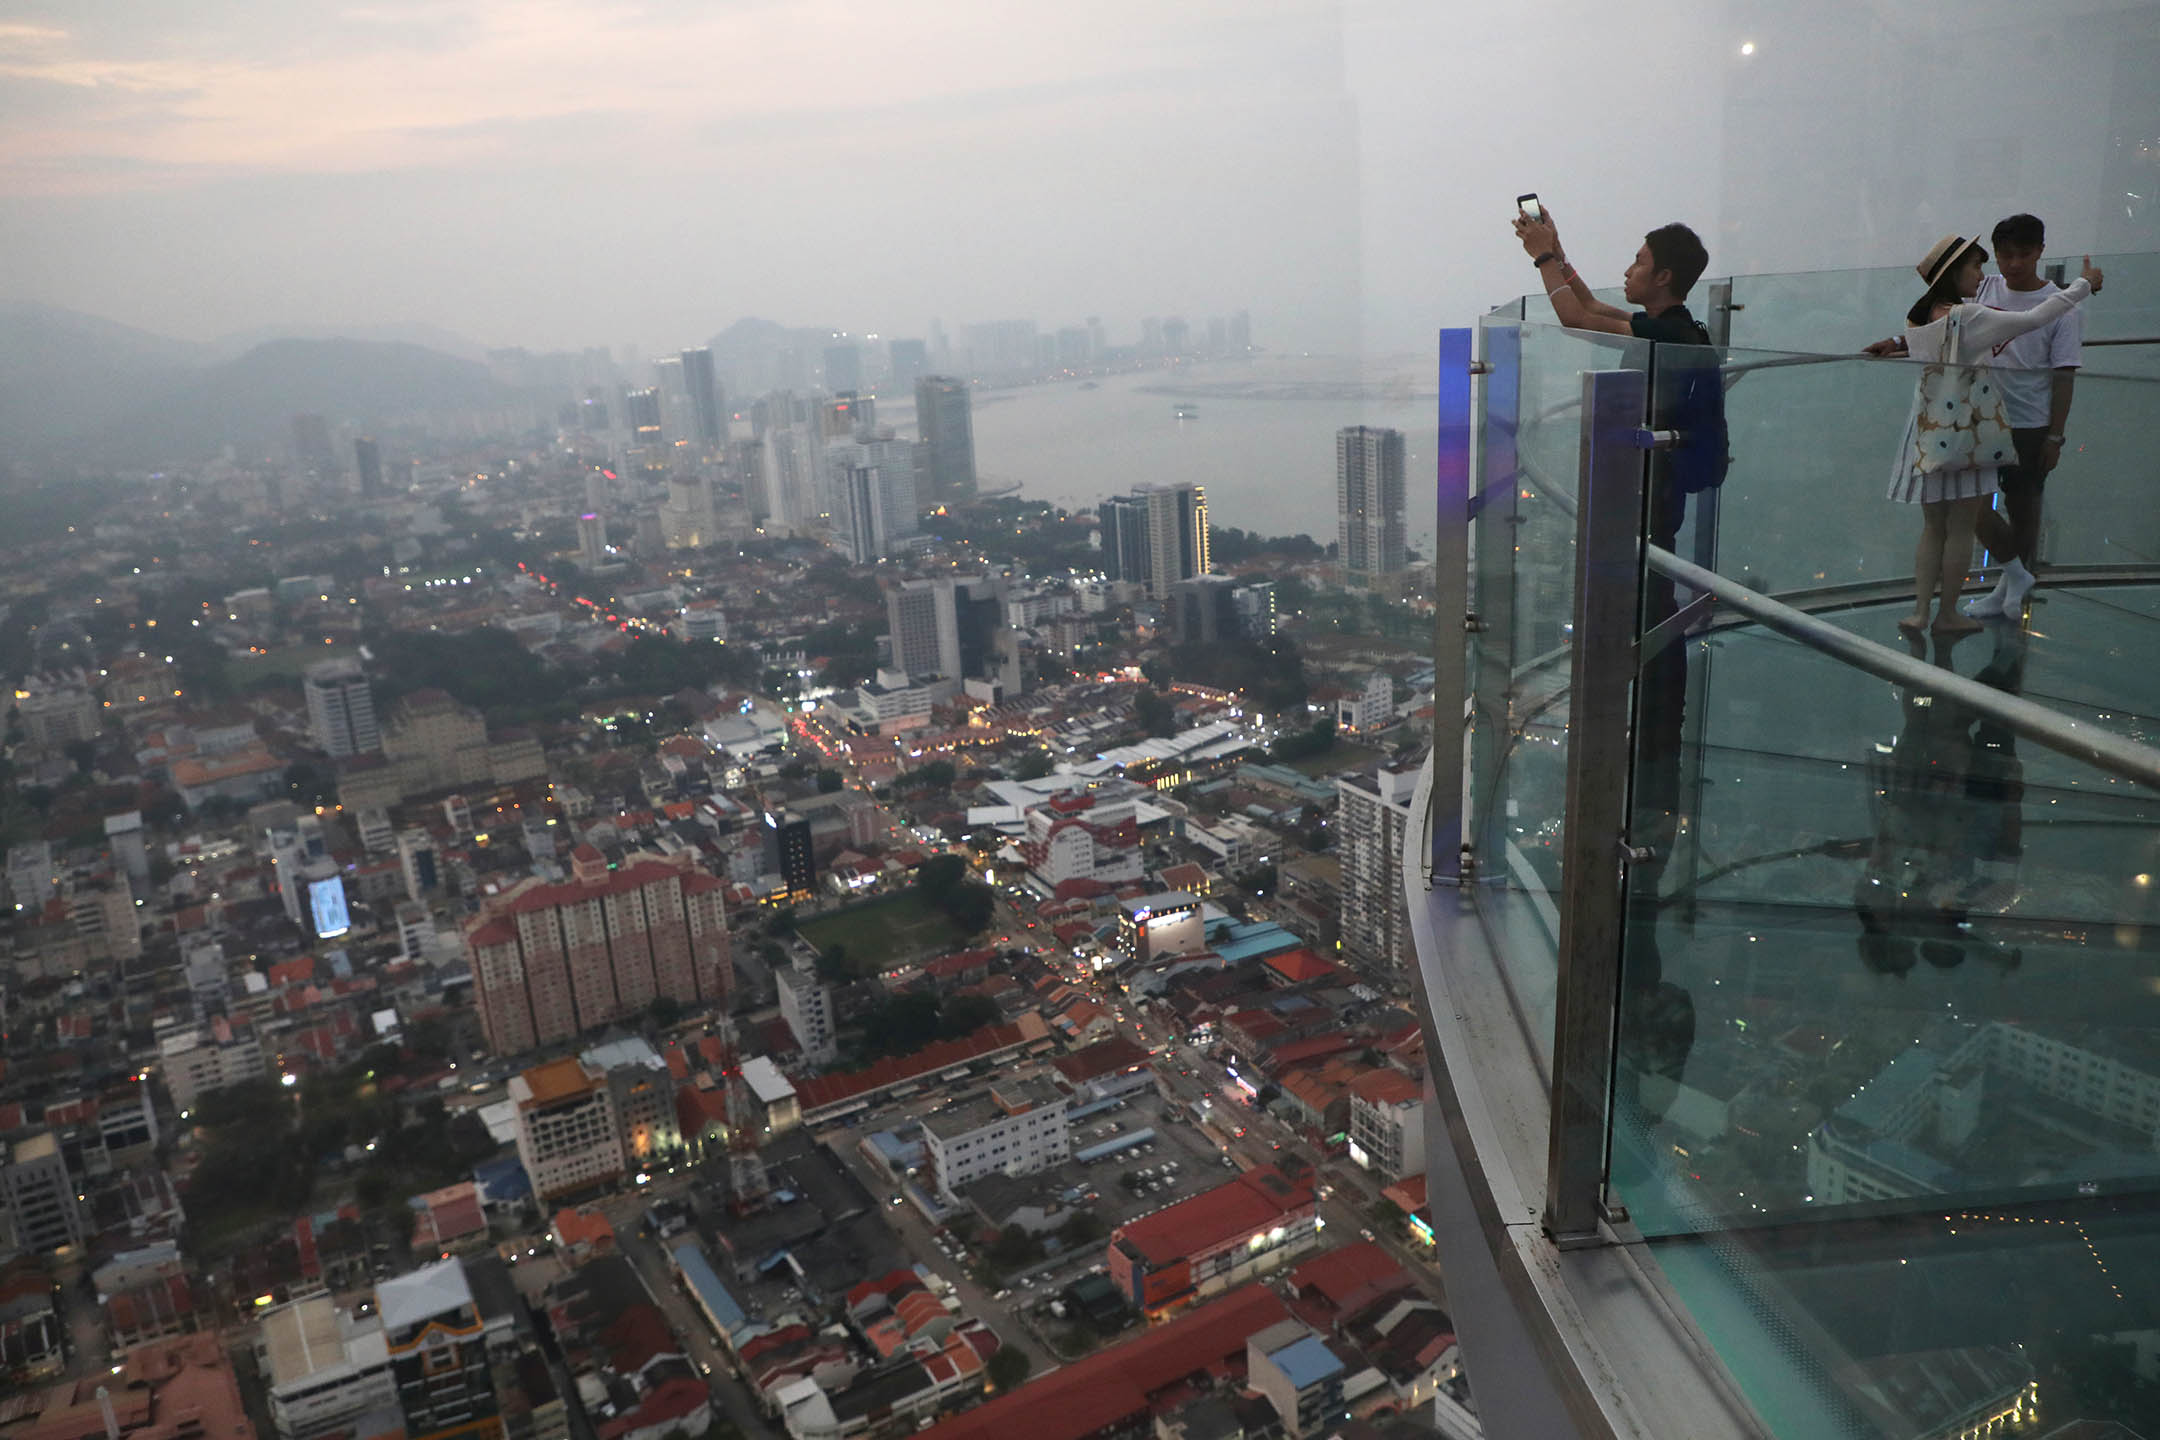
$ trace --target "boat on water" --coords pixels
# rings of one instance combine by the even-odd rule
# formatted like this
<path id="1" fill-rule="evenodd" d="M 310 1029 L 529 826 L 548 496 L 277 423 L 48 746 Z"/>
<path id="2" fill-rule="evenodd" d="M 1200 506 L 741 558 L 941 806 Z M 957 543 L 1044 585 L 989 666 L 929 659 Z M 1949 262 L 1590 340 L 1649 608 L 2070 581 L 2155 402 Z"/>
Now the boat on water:
<path id="1" fill-rule="evenodd" d="M 1179 404 L 1174 407 L 1175 417 L 1179 420 L 1190 420 L 1197 419 L 1199 414 L 1198 406 L 1189 404 Z"/>

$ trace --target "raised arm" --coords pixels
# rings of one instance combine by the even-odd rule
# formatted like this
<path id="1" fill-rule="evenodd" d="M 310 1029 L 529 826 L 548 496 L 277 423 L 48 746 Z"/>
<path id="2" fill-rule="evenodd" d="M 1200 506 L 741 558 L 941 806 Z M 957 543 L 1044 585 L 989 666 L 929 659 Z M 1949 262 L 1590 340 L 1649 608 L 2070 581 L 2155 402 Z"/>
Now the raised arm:
<path id="1" fill-rule="evenodd" d="M 2079 277 L 2032 308 L 2022 311 L 2002 311 L 1968 303 L 1959 306 L 1959 318 L 1964 335 L 1971 346 L 1992 349 L 2020 335 L 2042 328 L 2067 314 L 2098 288 L 2103 275 L 2087 258 Z"/>
<path id="2" fill-rule="evenodd" d="M 1549 210 L 1543 220 L 1533 221 L 1518 215 L 1513 226 L 1527 253 L 1536 261 L 1541 287 L 1546 290 L 1561 324 L 1569 328 L 1624 334 L 1631 333 L 1631 319 L 1629 311 L 1599 301 L 1567 262 Z"/>

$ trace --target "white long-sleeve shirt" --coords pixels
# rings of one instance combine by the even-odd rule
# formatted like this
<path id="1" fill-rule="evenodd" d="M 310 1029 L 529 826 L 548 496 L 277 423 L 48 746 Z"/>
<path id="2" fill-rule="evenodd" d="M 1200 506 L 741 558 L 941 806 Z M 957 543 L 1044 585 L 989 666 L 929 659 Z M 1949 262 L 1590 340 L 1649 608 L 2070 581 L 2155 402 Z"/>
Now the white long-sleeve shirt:
<path id="1" fill-rule="evenodd" d="M 1947 358 L 1941 353 L 1949 315 L 1905 331 L 1908 358 L 1931 363 L 1946 359 L 1959 364 L 1990 364 L 2009 341 L 2053 322 L 2069 312 L 2091 294 L 2089 283 L 2081 276 L 2039 304 L 2022 311 L 2005 311 L 1966 301 L 1954 307 L 1961 329 L 1961 354 Z"/>
<path id="2" fill-rule="evenodd" d="M 1949 314 L 1905 331 L 1908 359 L 1919 362 L 1989 366 L 2011 340 L 2044 326 L 2072 310 L 2092 293 L 2088 282 L 2082 276 L 2031 309 L 2012 313 L 1966 301 L 1953 308 L 1960 325 L 1959 355 L 1943 356 Z M 1888 493 L 1890 499 L 1905 503 L 1925 503 L 1985 497 L 1997 489 L 1999 471 L 1995 466 L 1919 471 L 1917 437 L 1921 400 L 1918 386 L 1893 468 Z"/>

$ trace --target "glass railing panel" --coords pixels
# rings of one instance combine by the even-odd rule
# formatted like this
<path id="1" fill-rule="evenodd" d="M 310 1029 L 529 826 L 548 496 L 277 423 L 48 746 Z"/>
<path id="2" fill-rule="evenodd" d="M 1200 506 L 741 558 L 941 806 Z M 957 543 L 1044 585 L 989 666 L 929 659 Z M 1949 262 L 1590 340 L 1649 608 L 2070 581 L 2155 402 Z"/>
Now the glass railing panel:
<path id="1" fill-rule="evenodd" d="M 1646 343 L 1488 317 L 1482 327 L 1486 406 L 1480 421 L 1479 509 L 1473 536 L 1474 610 L 1482 625 L 1472 638 L 1472 841 L 1482 913 L 1500 932 L 1511 984 L 1542 1046 L 1549 1040 L 1560 876 L 1558 844 L 1565 805 L 1568 647 L 1574 611 L 1575 493 L 1580 462 L 1580 394 L 1585 371 L 1645 367 Z"/>
<path id="2" fill-rule="evenodd" d="M 2106 373 L 2138 352 L 2127 348 L 2086 351 L 2088 365 L 2075 384 L 2062 459 L 2046 483 L 2042 520 L 2040 574 L 2050 566 L 2160 566 L 2160 506 L 2153 503 L 2156 449 L 2160 449 L 2160 366 L 2153 377 Z M 2048 586 L 2034 593 L 2044 602 Z"/>
<path id="3" fill-rule="evenodd" d="M 1788 1385 L 1796 1369 L 1819 1382 L 1808 1397 L 1749 1391 L 1766 1416 L 1829 1409 L 1836 1426 L 1793 1431 L 1918 1439 L 1943 1433 L 1946 1415 L 2088 1418 L 2134 1388 L 2109 1338 L 2150 1325 L 2160 1241 L 2160 884 L 2160 794 L 2015 734 L 2000 714 L 1877 677 L 1751 624 L 1727 624 L 1678 642 L 1676 664 L 1648 657 L 1641 681 L 1683 719 L 1638 727 L 1631 841 L 1656 853 L 1630 868 L 1610 1151 L 1611 1186 L 1743 1386 Z M 2080 717 L 2160 714 L 2160 581 L 2067 591 L 2056 612 L 2085 632 L 2075 646 L 2001 622 L 1977 634 L 1914 638 L 1911 655 L 1992 689 Z M 1894 602 L 1852 628 L 1894 636 Z M 1765 1330 L 1785 1360 L 1762 1364 Z"/>
<path id="4" fill-rule="evenodd" d="M 1685 477 L 1690 486 L 1714 485 L 1714 492 L 1687 497 L 1688 524 L 1674 544 L 1680 554 L 1767 593 L 1783 596 L 1860 585 L 1902 589 L 1913 577 L 1925 507 L 1888 499 L 1892 474 L 1910 441 L 1906 427 L 1925 366 L 1915 362 L 1662 346 L 1653 403 L 1661 425 L 1677 427 L 1686 447 L 1716 405 L 1703 400 L 1699 369 L 1717 354 L 1724 365 L 1723 415 L 1729 464 L 1720 483 L 1712 466 L 1692 464 Z M 2150 501 L 2153 450 L 2160 444 L 2160 380 L 2087 371 L 2076 380 L 2067 447 L 2044 492 L 2039 568 L 2160 567 L 2160 506 Z M 1894 612 L 1865 608 L 1832 612 L 1873 638 L 1895 641 Z M 1945 562 L 1970 575 L 1987 559 L 1990 530 L 1985 520 L 1974 544 Z M 2053 584 L 2035 590 L 2035 627 L 2043 630 Z M 1982 484 L 1997 511 L 2003 508 L 1992 484 Z M 1802 608 L 1831 603 L 1834 597 L 1818 596 Z M 1697 536 L 1713 514 L 1715 534 Z M 1677 463 L 1661 456 L 1659 465 L 1670 472 Z"/>
<path id="5" fill-rule="evenodd" d="M 1912 573 L 1913 535 L 1897 522 L 1908 517 L 1885 497 L 1920 367 L 1863 357 L 1822 359 L 1769 351 L 1660 346 L 1664 372 L 1656 391 L 1660 421 L 1692 431 L 1707 418 L 1716 421 L 1716 397 L 1688 399 L 1698 383 L 1679 383 L 1721 352 L 1724 368 L 1723 413 L 1730 464 L 1716 490 L 1717 534 L 1713 561 L 1690 549 L 1689 557 L 1770 593 L 1907 576 Z"/>
<path id="6" fill-rule="evenodd" d="M 1734 277 L 1728 342 L 1736 345 L 1825 354 L 1851 353 L 1900 329 L 1907 309 L 1922 292 L 1917 275 L 1909 266 Z M 2160 337 L 2160 255 L 2151 253 L 2097 254 L 2092 260 L 2106 272 L 2104 288 L 2084 317 L 2088 338 Z M 2063 279 L 2077 275 L 2083 253 L 2055 253 L 2043 257 L 2042 269 L 2052 273 L 2057 266 Z M 1537 297 L 1525 297 L 1534 315 Z M 1695 295 L 1708 294 L 1700 284 Z"/>

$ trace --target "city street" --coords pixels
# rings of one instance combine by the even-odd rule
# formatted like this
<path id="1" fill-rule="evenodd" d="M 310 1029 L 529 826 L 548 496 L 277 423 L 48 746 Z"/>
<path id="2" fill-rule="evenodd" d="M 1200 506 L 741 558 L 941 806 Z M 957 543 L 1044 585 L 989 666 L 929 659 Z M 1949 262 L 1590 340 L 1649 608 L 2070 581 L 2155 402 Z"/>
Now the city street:
<path id="1" fill-rule="evenodd" d="M 939 1250 L 931 1237 L 932 1227 L 913 1204 L 884 1205 L 884 1215 L 911 1255 L 953 1284 L 962 1304 L 962 1315 L 979 1318 L 1005 1342 L 1028 1353 L 1037 1376 L 1058 1363 L 1031 1335 L 1018 1318 L 1017 1309 L 1040 1298 L 1041 1290 L 1015 1289 L 1005 1302 L 996 1301 Z M 894 1189 L 892 1185 L 857 1152 L 855 1142 L 864 1131 L 841 1129 L 825 1137 L 825 1142 L 851 1171 L 880 1200 Z M 876 1122 L 866 1116 L 865 1127 L 874 1128 Z"/>
<path id="2" fill-rule="evenodd" d="M 677 1285 L 669 1260 L 658 1243 L 639 1237 L 637 1219 L 615 1222 L 619 1250 L 628 1258 L 695 1364 L 705 1371 L 717 1405 L 751 1440 L 773 1440 L 783 1432 L 766 1418 L 746 1386 L 739 1379 L 723 1347 L 714 1340 L 708 1322 Z"/>

